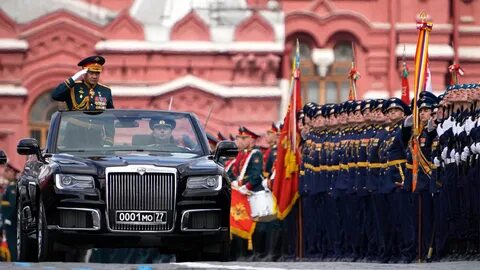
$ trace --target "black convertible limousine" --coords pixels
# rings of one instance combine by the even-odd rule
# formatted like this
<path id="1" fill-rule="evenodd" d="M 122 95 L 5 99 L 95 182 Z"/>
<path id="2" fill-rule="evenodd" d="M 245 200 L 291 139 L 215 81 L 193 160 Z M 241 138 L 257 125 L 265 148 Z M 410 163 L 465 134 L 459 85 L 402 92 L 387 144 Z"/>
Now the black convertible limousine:
<path id="1" fill-rule="evenodd" d="M 74 249 L 86 249 L 96 247 L 158 247 L 161 252 L 177 254 L 177 261 L 209 259 L 214 260 L 228 260 L 229 249 L 230 182 L 220 162 L 222 158 L 235 156 L 238 151 L 234 142 L 220 141 L 215 152 L 211 152 L 204 129 L 195 116 L 190 113 L 166 111 L 131 110 L 106 110 L 93 112 L 71 111 L 58 111 L 52 116 L 45 148 L 41 150 L 36 139 L 29 138 L 20 140 L 17 146 L 18 153 L 28 158 L 18 183 L 17 198 L 17 253 L 19 261 L 65 260 L 65 252 Z"/>

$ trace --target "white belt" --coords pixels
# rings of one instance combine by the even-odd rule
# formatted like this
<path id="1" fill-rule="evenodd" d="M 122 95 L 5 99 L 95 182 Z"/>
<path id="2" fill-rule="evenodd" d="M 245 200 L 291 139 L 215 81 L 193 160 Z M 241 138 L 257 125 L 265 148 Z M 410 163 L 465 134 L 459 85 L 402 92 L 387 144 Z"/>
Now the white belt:
<path id="1" fill-rule="evenodd" d="M 445 164 L 451 164 L 456 162 L 455 159 L 448 158 L 445 160 Z"/>

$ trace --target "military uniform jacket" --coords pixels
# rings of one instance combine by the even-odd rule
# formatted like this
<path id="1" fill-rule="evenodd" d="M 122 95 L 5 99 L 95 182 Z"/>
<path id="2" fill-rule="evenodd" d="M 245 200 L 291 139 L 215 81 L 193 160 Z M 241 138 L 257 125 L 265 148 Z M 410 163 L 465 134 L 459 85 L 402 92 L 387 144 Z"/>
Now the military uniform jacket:
<path id="1" fill-rule="evenodd" d="M 423 170 L 421 165 L 419 165 L 417 175 L 417 179 L 416 192 L 429 190 L 429 184 L 431 177 L 431 165 L 432 167 L 431 150 L 433 140 L 436 136 L 436 130 L 428 132 L 425 126 L 422 130 L 418 140 L 421 153 L 426 159 L 430 167 L 424 169 L 428 171 Z M 405 178 L 404 189 L 410 191 L 412 190 L 413 172 L 413 147 L 410 140 L 409 142 L 409 146 L 406 153 L 407 161 L 405 174 Z M 404 131 L 403 136 L 405 136 L 404 140 L 408 140 L 411 136 L 412 132 L 412 128 L 404 128 L 403 131 Z"/>
<path id="2" fill-rule="evenodd" d="M 242 181 L 242 184 L 247 185 L 248 188 L 254 192 L 264 190 L 262 183 L 263 179 L 262 175 L 263 169 L 263 156 L 260 150 L 256 148 L 249 150 L 245 156 L 244 166 L 246 166 L 245 173 L 243 176 L 243 179 L 238 179 Z M 241 169 L 244 170 L 244 168 Z"/>
<path id="3" fill-rule="evenodd" d="M 381 187 L 382 193 L 388 193 L 393 192 L 397 186 L 405 181 L 405 176 L 406 152 L 406 147 L 403 141 L 401 132 L 403 119 L 391 126 L 391 130 L 387 139 L 388 146 L 387 151 L 387 157 L 388 161 L 387 166 L 387 179 L 382 179 Z"/>
<path id="4" fill-rule="evenodd" d="M 369 165 L 368 174 L 365 185 L 366 189 L 373 192 L 377 190 L 379 185 L 379 181 L 382 170 L 384 164 L 380 160 L 380 146 L 385 140 L 388 134 L 387 131 L 383 125 L 377 125 L 373 127 L 374 137 L 370 139 L 366 150 L 367 154 L 367 161 Z"/>
<path id="5" fill-rule="evenodd" d="M 84 81 L 74 81 L 71 77 L 57 86 L 52 93 L 52 97 L 54 100 L 66 102 L 67 108 L 70 110 L 83 110 L 87 111 L 96 110 L 113 109 L 114 107 L 110 88 L 102 84 L 90 85 Z"/>
<path id="6" fill-rule="evenodd" d="M 16 226 L 16 184 L 12 181 L 7 187 L 2 195 L 2 201 L 1 208 L 2 218 L 3 224 L 5 224 L 5 220 L 10 220 L 11 222 L 11 228 L 15 228 Z"/>

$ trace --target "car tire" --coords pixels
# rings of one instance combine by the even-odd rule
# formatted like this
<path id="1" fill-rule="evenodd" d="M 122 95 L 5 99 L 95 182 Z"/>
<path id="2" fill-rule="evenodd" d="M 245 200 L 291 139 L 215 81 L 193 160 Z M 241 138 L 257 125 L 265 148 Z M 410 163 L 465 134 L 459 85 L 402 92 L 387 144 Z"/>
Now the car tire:
<path id="1" fill-rule="evenodd" d="M 28 237 L 28 232 L 26 227 L 24 214 L 23 211 L 23 204 L 21 200 L 17 198 L 17 205 L 16 209 L 17 219 L 17 226 L 16 230 L 17 238 L 16 236 L 17 256 L 17 260 L 23 262 L 32 262 L 36 261 L 36 244 L 34 240 Z"/>
<path id="2" fill-rule="evenodd" d="M 54 261 L 53 253 L 54 254 L 53 246 L 54 248 L 54 240 L 53 235 L 48 232 L 45 212 L 44 205 L 40 201 L 38 209 L 37 226 L 36 230 L 37 240 L 37 257 L 39 262 L 48 261 Z"/>

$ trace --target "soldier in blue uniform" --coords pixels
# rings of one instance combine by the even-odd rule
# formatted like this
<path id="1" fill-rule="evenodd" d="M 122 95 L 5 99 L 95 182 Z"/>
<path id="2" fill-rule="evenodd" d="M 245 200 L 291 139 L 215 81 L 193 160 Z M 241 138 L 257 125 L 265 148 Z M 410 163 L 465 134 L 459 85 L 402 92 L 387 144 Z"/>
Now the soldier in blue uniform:
<path id="1" fill-rule="evenodd" d="M 94 110 L 112 109 L 114 106 L 110 88 L 98 82 L 102 71 L 105 60 L 102 56 L 90 56 L 77 63 L 82 69 L 72 76 L 57 86 L 52 93 L 52 97 L 54 100 L 66 102 L 67 108 L 70 110 L 85 110 L 89 111 Z M 83 77 L 83 80 L 77 80 Z"/>
<path id="2" fill-rule="evenodd" d="M 436 136 L 436 130 L 433 125 L 433 121 L 431 118 L 433 110 L 437 103 L 437 97 L 430 92 L 424 91 L 419 94 L 419 98 L 417 102 L 417 106 L 419 111 L 419 119 L 421 132 L 417 140 L 420 148 L 419 163 L 417 174 L 417 181 L 414 193 L 410 194 L 412 200 L 413 208 L 409 216 L 414 218 L 413 223 L 417 229 L 418 235 L 416 235 L 417 250 L 420 250 L 420 260 L 426 258 L 428 248 L 431 242 L 433 216 L 432 218 L 433 205 L 432 197 L 429 188 L 429 183 L 432 177 L 431 166 L 432 162 L 431 155 L 431 150 L 433 141 Z M 404 127 L 402 131 L 402 136 L 404 136 L 404 141 L 409 141 L 407 152 L 407 169 L 405 173 L 409 183 L 412 181 L 413 176 L 412 172 L 413 164 L 413 151 L 411 139 L 412 131 L 411 121 L 405 121 Z M 413 187 L 408 187 L 407 191 L 413 191 Z M 412 221 L 410 217 L 404 223 Z"/>
<path id="3" fill-rule="evenodd" d="M 383 209 L 382 214 L 385 220 L 383 225 L 386 230 L 385 243 L 387 249 L 385 253 L 385 258 L 390 256 L 390 261 L 394 262 L 400 259 L 405 262 L 412 261 L 415 255 L 415 239 L 409 234 L 414 228 L 408 230 L 402 225 L 411 223 L 405 223 L 408 216 L 409 206 L 410 202 L 406 199 L 405 190 L 403 190 L 405 179 L 405 169 L 406 163 L 405 144 L 402 140 L 401 133 L 402 126 L 405 115 L 411 114 L 410 107 L 397 98 L 390 98 L 386 104 L 384 110 L 390 120 L 391 124 L 387 138 L 385 143 L 387 159 L 385 175 L 387 177 L 381 179 L 379 190 L 384 196 L 386 209 Z"/>
<path id="4" fill-rule="evenodd" d="M 374 231 L 372 237 L 368 242 L 369 259 L 384 262 L 388 261 L 385 254 L 386 250 L 385 236 L 386 230 L 382 221 L 384 217 L 380 209 L 385 208 L 382 198 L 382 194 L 378 193 L 379 184 L 384 172 L 384 168 L 386 164 L 385 152 L 381 147 L 385 141 L 388 135 L 387 124 L 387 118 L 383 113 L 383 107 L 386 100 L 380 99 L 373 101 L 372 108 L 372 133 L 375 134 L 370 140 L 367 147 L 368 177 L 367 175 L 365 186 L 370 195 L 370 205 L 373 215 L 374 227 L 368 229 Z M 372 255 L 372 252 L 375 252 L 375 259 Z"/>

